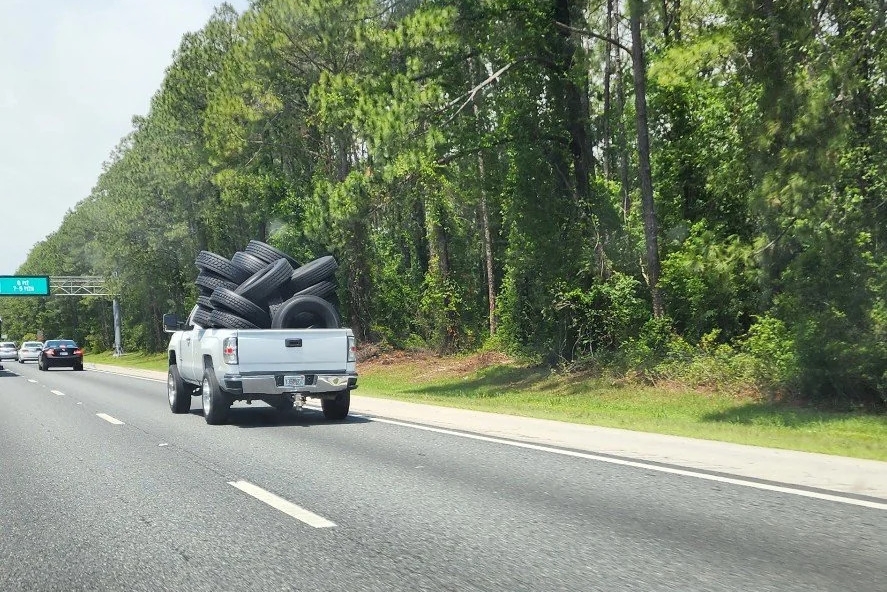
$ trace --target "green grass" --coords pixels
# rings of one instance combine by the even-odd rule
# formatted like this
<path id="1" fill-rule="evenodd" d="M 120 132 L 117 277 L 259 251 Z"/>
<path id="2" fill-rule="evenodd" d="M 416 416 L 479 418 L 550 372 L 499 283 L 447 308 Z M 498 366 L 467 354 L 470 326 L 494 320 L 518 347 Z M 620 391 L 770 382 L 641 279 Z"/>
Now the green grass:
<path id="1" fill-rule="evenodd" d="M 92 363 L 118 366 L 148 370 L 167 371 L 167 356 L 166 352 L 153 354 L 137 353 L 126 353 L 116 358 L 111 351 L 95 354 L 86 354 L 83 361 L 87 364 Z"/>
<path id="2" fill-rule="evenodd" d="M 435 404 L 453 407 L 730 442 L 887 461 L 887 415 L 859 412 L 832 412 L 796 405 L 768 403 L 750 398 L 671 388 L 654 388 L 631 383 L 621 383 L 588 376 L 557 374 L 545 369 L 499 364 L 477 369 L 454 358 L 431 359 L 360 366 L 359 395 Z M 85 362 L 166 371 L 166 354 L 128 354 L 118 357 L 105 353 L 87 356 Z"/>
<path id="3" fill-rule="evenodd" d="M 558 375 L 542 369 L 495 366 L 457 376 L 428 377 L 427 362 L 413 366 L 395 367 L 374 367 L 360 376 L 360 395 L 436 404 L 454 407 L 730 442 L 887 461 L 887 416 L 879 414 L 829 412 L 806 407 L 760 402 L 749 398 L 674 389 L 660 389 L 632 384 L 620 384 L 596 378 Z"/>

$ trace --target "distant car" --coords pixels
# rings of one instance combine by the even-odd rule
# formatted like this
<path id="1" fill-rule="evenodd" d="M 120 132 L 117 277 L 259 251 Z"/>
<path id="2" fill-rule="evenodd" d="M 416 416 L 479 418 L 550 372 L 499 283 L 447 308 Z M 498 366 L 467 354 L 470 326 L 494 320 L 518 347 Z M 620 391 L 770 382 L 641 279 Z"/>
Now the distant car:
<path id="1" fill-rule="evenodd" d="M 55 340 L 48 340 L 43 344 L 43 348 L 39 354 L 38 361 L 38 370 L 47 370 L 52 367 L 70 367 L 75 370 L 83 371 L 83 352 L 74 340 L 57 339 Z"/>
<path id="2" fill-rule="evenodd" d="M 43 343 L 38 341 L 24 341 L 17 352 L 18 363 L 23 363 L 27 361 L 38 361 L 40 353 L 43 348 Z"/>
<path id="3" fill-rule="evenodd" d="M 16 360 L 18 356 L 17 346 L 16 342 L 7 341 L 3 342 L 0 342 L 0 361 L 9 359 Z"/>

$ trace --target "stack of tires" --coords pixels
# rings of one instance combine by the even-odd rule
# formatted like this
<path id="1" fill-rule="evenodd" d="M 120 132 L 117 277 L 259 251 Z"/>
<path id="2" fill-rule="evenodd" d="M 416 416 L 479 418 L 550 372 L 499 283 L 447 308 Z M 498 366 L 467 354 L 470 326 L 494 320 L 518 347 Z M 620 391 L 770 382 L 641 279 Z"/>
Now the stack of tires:
<path id="1" fill-rule="evenodd" d="M 205 328 L 259 329 L 264 328 L 339 328 L 341 324 L 336 303 L 334 274 L 338 264 L 332 256 L 324 256 L 303 265 L 289 255 L 261 241 L 251 240 L 242 251 L 238 251 L 229 259 L 208 251 L 201 251 L 194 262 L 200 271 L 195 281 L 200 293 L 192 322 Z"/>

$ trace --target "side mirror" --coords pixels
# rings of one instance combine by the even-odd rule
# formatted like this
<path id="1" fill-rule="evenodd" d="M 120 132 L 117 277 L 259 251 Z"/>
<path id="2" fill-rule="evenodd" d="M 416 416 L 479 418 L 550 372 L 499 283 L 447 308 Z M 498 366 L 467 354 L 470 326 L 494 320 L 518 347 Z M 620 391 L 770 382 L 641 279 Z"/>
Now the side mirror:
<path id="1" fill-rule="evenodd" d="M 170 333 L 174 332 L 182 328 L 183 324 L 177 315 L 173 313 L 163 314 L 163 328 L 165 332 Z"/>

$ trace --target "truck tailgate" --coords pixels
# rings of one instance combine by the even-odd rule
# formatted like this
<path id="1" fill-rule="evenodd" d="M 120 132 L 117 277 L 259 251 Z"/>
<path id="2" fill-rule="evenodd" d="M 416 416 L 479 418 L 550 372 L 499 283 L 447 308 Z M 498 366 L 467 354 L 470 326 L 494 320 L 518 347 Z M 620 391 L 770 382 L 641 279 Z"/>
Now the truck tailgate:
<path id="1" fill-rule="evenodd" d="M 253 370 L 257 371 L 288 372 L 344 372 L 346 368 L 349 329 L 265 329 L 239 331 L 237 336 L 238 346 L 238 358 L 241 373 L 248 373 Z"/>

